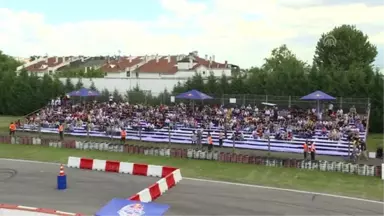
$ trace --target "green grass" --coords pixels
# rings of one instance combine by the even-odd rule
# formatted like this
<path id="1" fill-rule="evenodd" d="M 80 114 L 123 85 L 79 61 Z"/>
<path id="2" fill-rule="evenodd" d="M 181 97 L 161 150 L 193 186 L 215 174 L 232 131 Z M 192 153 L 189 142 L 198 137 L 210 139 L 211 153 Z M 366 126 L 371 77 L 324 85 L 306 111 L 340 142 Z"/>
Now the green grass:
<path id="1" fill-rule="evenodd" d="M 62 149 L 39 146 L 27 146 L 4 144 L 0 144 L 0 158 L 8 158 L 34 160 L 66 163 L 68 156 L 73 156 L 124 161 L 161 165 L 166 165 L 181 168 L 184 177 L 190 177 L 244 183 L 312 191 L 365 198 L 379 200 L 383 200 L 383 184 L 381 179 L 373 177 L 361 176 L 347 174 L 315 171 L 311 170 L 300 170 L 292 168 L 286 168 L 270 167 L 246 164 L 225 163 L 214 161 L 206 161 L 182 159 L 160 157 L 139 155 L 132 155 L 125 153 L 104 152 L 96 151 L 84 151 L 73 149 Z"/>
<path id="2" fill-rule="evenodd" d="M 10 122 L 14 122 L 18 120 L 19 119 L 23 120 L 22 119 L 22 117 L 18 116 L 0 116 L 0 131 L 7 131 L 9 130 L 9 126 Z"/>
<path id="3" fill-rule="evenodd" d="M 372 152 L 376 152 L 376 149 L 379 147 L 383 147 L 384 143 L 384 134 L 374 133 L 369 133 L 367 137 L 367 145 L 368 151 Z"/>

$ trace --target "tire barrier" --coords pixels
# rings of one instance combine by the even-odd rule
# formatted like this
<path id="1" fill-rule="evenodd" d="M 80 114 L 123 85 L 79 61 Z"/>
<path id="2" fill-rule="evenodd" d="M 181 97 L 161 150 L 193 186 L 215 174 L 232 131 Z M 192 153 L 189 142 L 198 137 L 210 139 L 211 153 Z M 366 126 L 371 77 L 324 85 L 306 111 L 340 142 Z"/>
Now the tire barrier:
<path id="1" fill-rule="evenodd" d="M 160 148 L 153 148 L 134 145 L 123 145 L 119 143 L 109 142 L 96 142 L 86 141 L 68 140 L 60 141 L 58 140 L 33 137 L 20 137 L 12 138 L 8 136 L 0 136 L 0 143 L 30 145 L 41 145 L 56 148 L 73 148 L 83 150 L 118 152 L 122 152 L 132 154 L 138 154 L 155 156 L 181 158 L 204 160 L 213 160 L 230 163 L 238 163 L 259 165 L 263 165 L 271 167 L 281 167 L 302 169 L 311 170 L 317 170 L 325 172 L 339 172 L 347 174 L 354 174 L 364 176 L 375 176 L 381 178 L 382 174 L 382 167 L 362 164 L 354 164 L 347 162 L 323 161 L 325 160 L 315 161 L 295 159 L 284 159 L 256 156 L 215 151 L 209 152 L 205 150 L 194 149 Z"/>

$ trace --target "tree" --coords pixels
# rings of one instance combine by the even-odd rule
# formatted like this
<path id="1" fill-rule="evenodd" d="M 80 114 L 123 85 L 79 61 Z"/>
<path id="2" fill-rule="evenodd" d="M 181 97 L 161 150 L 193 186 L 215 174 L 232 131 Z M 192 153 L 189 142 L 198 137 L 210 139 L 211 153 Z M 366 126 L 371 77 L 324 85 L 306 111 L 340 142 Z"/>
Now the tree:
<path id="1" fill-rule="evenodd" d="M 203 86 L 205 87 L 204 92 L 210 94 L 216 94 L 218 89 L 218 85 L 217 80 L 213 73 L 210 73 L 210 74 L 207 79 L 207 83 Z"/>
<path id="2" fill-rule="evenodd" d="M 166 88 L 163 92 L 158 95 L 158 97 L 155 97 L 153 100 L 154 103 L 157 104 L 169 104 L 171 103 L 170 99 L 171 95 Z M 156 100 L 157 98 L 157 102 Z"/>
<path id="3" fill-rule="evenodd" d="M 108 89 L 105 88 L 101 91 L 100 96 L 98 99 L 103 102 L 107 102 L 109 101 L 110 93 Z"/>
<path id="4" fill-rule="evenodd" d="M 307 90 L 308 81 L 306 76 L 309 71 L 309 66 L 304 62 L 298 59 L 286 45 L 281 46 L 272 50 L 270 57 L 266 58 L 264 63 L 261 69 L 267 73 L 268 73 L 268 77 L 265 81 L 266 94 L 285 95 L 289 90 L 291 94 L 298 95 L 305 93 Z M 297 83 L 293 86 L 289 84 L 291 83 Z M 278 89 L 274 88 L 279 85 Z"/>
<path id="5" fill-rule="evenodd" d="M 70 77 L 69 79 L 68 77 L 65 82 L 64 88 L 67 93 L 75 90 L 75 87 L 71 81 Z"/>
<path id="6" fill-rule="evenodd" d="M 137 84 L 133 89 L 129 90 L 127 90 L 124 96 L 125 100 L 132 104 L 138 103 L 142 104 L 143 102 L 146 103 L 147 101 L 147 93 L 140 89 L 140 88 Z"/>
<path id="7" fill-rule="evenodd" d="M 231 93 L 236 94 L 247 94 L 249 91 L 248 87 L 246 86 L 245 77 L 239 74 L 233 77 L 229 86 L 230 90 L 231 88 Z"/>
<path id="8" fill-rule="evenodd" d="M 350 66 L 354 65 L 354 67 L 359 66 L 372 65 L 378 53 L 376 46 L 370 43 L 367 36 L 362 31 L 358 30 L 355 26 L 347 25 L 341 25 L 343 26 L 336 27 L 332 30 L 322 35 L 317 44 L 315 52 L 314 61 L 317 66 L 327 68 L 334 68 L 342 70 L 347 71 L 349 70 Z"/>
<path id="9" fill-rule="evenodd" d="M 96 91 L 97 89 L 94 82 L 92 80 L 90 87 L 90 89 Z"/>
<path id="10" fill-rule="evenodd" d="M 122 102 L 123 101 L 123 97 L 119 92 L 117 89 L 114 89 L 112 96 L 113 95 L 114 102 Z"/>
<path id="11" fill-rule="evenodd" d="M 238 75 L 228 78 L 224 76 L 218 78 L 210 75 L 205 83 L 202 79 L 201 75 L 197 74 L 184 83 L 178 83 L 173 90 L 173 94 L 184 92 L 193 88 L 210 93 L 217 93 L 223 104 L 230 97 L 235 97 L 240 104 L 254 103 L 259 104 L 269 98 L 267 102 L 276 103 L 280 106 L 288 107 L 288 100 L 289 96 L 297 96 L 294 98 L 299 98 L 304 95 L 316 90 L 322 90 L 339 98 L 335 101 L 336 107 L 341 106 L 345 109 L 347 109 L 354 104 L 361 114 L 366 110 L 369 96 L 371 105 L 370 120 L 370 131 L 377 132 L 383 132 L 383 78 L 378 71 L 373 69 L 371 65 L 374 58 L 375 48 L 362 33 L 352 27 L 350 31 L 346 31 L 350 27 L 342 26 L 334 29 L 338 31 L 350 33 L 352 36 L 345 35 L 338 33 L 335 35 L 341 35 L 346 38 L 364 36 L 359 39 L 363 41 L 366 46 L 358 45 L 356 47 L 366 47 L 367 58 L 356 57 L 364 54 L 353 46 L 350 51 L 360 54 L 350 54 L 351 59 L 349 62 L 344 59 L 341 61 L 332 60 L 331 64 L 320 60 L 324 59 L 326 49 L 325 44 L 318 43 L 317 52 L 314 58 L 314 62 L 310 65 L 297 58 L 294 53 L 284 45 L 272 50 L 271 55 L 267 58 L 262 66 L 250 68 L 244 76 Z M 342 55 L 348 52 L 348 46 L 342 45 L 347 43 L 338 43 Z M 305 102 L 298 102 L 292 104 L 306 108 L 310 107 L 310 103 Z M 232 94 L 229 96 L 219 96 L 219 95 Z M 351 99 L 353 98 L 367 98 L 365 99 Z M 325 52 L 318 52 L 322 50 Z"/>
<path id="12" fill-rule="evenodd" d="M 17 67 L 22 64 L 11 57 L 4 54 L 0 51 L 0 115 L 24 115 L 37 110 L 46 105 L 51 99 L 64 94 L 64 89 L 63 85 L 58 78 L 53 79 L 47 75 L 41 78 L 36 76 L 35 74 L 29 74 L 24 68 L 16 73 Z"/>
<path id="13" fill-rule="evenodd" d="M 75 86 L 75 90 L 77 90 L 83 88 L 84 86 L 82 82 L 82 80 L 83 79 L 79 78 L 78 81 Z"/>

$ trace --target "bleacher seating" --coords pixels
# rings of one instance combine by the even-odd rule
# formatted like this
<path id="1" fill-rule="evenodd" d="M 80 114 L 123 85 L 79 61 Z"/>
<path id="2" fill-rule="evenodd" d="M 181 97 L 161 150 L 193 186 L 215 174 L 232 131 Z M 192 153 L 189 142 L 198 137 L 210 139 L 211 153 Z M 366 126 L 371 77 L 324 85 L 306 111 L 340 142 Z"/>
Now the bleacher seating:
<path id="1" fill-rule="evenodd" d="M 152 131 L 141 130 L 141 131 L 130 128 L 126 128 L 128 140 L 140 140 L 149 142 L 166 143 L 168 142 L 182 144 L 192 144 L 191 137 L 194 129 L 190 128 L 180 127 L 176 130 L 170 130 L 169 132 L 167 127 L 160 129 L 155 129 Z M 325 136 L 321 135 L 321 131 L 317 130 L 315 136 L 308 140 L 315 142 L 317 154 L 327 155 L 342 156 L 348 155 L 349 145 L 345 134 L 339 141 L 330 140 Z M 263 150 L 268 150 L 268 139 L 254 139 L 250 132 L 243 132 L 244 138 L 242 141 L 238 140 L 234 141 L 230 139 L 224 139 L 223 146 L 228 147 L 232 147 L 234 143 L 236 148 Z M 272 135 L 270 139 L 270 151 L 300 153 L 303 151 L 302 146 L 307 139 L 299 138 L 294 135 L 292 141 L 282 140 L 276 140 Z M 118 130 L 111 134 L 101 131 L 94 130 L 89 132 L 89 136 L 96 137 L 101 137 L 119 139 L 120 137 Z M 71 131 L 68 131 L 67 134 L 75 136 L 87 136 L 87 132 L 84 125 L 84 127 L 78 127 Z M 218 145 L 219 133 L 218 129 L 213 128 L 210 131 L 215 145 Z M 56 128 L 46 128 L 41 128 L 41 132 L 46 133 L 58 133 Z M 24 125 L 24 128 L 19 130 L 32 131 L 36 131 L 36 127 L 34 130 L 30 125 Z M 208 133 L 208 129 L 202 133 L 204 138 L 203 143 L 207 143 L 206 138 Z M 365 140 L 365 132 L 360 132 L 359 135 L 361 139 Z"/>
<path id="2" fill-rule="evenodd" d="M 138 105 L 131 105 L 123 103 L 109 105 L 106 103 L 102 103 L 77 105 L 71 104 L 57 105 L 57 101 L 52 101 L 52 105 L 42 108 L 38 114 L 27 117 L 27 123 L 21 125 L 17 130 L 32 131 L 38 131 L 37 125 L 41 124 L 40 131 L 44 133 L 57 133 L 58 122 L 66 122 L 67 126 L 65 132 L 67 134 L 77 136 L 105 137 L 120 139 L 120 127 L 125 126 L 128 140 L 138 140 L 159 143 L 174 143 L 191 145 L 193 130 L 207 128 L 207 121 L 201 126 L 203 116 L 210 118 L 209 129 L 203 129 L 202 144 L 207 143 L 208 132 L 212 135 L 214 145 L 218 145 L 220 128 L 215 126 L 211 121 L 222 121 L 226 117 L 230 123 L 229 128 L 236 128 L 242 132 L 242 138 L 234 141 L 231 136 L 235 131 L 227 130 L 227 137 L 223 141 L 223 147 L 232 147 L 234 144 L 236 148 L 299 153 L 303 153 L 303 145 L 305 141 L 312 141 L 316 146 L 316 154 L 342 156 L 347 156 L 352 149 L 347 139 L 348 131 L 354 131 L 362 140 L 366 140 L 366 132 L 361 120 L 364 116 L 359 117 L 359 123 L 355 125 L 356 118 L 344 117 L 341 111 L 337 121 L 328 119 L 324 122 L 318 122 L 314 120 L 309 121 L 310 127 L 303 126 L 307 118 L 311 115 L 305 111 L 274 110 L 270 108 L 258 111 L 252 111 L 258 107 L 243 107 L 230 111 L 224 108 L 205 106 L 196 114 L 191 115 L 190 108 L 183 104 L 172 106 L 159 106 L 155 107 Z M 253 136 L 250 128 L 254 127 L 267 129 L 262 121 L 265 117 L 263 113 L 267 111 L 274 113 L 274 120 L 268 121 L 274 129 L 270 132 L 270 139 Z M 288 140 L 276 139 L 274 131 L 292 131 L 292 137 Z M 332 128 L 338 129 L 340 121 L 343 128 L 339 134 L 340 139 L 330 140 L 328 136 Z M 297 134 L 297 130 L 308 130 L 311 134 L 305 139 L 302 134 Z M 92 129 L 87 133 L 85 121 L 92 121 Z M 147 123 L 144 119 L 149 120 L 151 126 L 158 129 L 147 128 Z M 167 125 L 173 121 L 173 129 L 168 129 Z M 244 118 L 251 118 L 250 122 L 244 122 Z M 34 118 L 38 118 L 40 123 L 36 122 Z M 136 126 L 141 124 L 141 130 Z M 190 124 L 196 128 L 189 128 Z M 221 122 L 221 131 L 224 126 Z M 248 114 L 254 112 L 252 116 Z"/>

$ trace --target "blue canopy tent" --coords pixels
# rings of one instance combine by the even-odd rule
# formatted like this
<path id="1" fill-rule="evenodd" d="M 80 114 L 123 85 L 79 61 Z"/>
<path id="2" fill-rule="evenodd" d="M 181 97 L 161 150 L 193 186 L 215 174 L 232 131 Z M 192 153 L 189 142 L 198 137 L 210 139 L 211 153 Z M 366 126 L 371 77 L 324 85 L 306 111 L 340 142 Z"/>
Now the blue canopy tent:
<path id="1" fill-rule="evenodd" d="M 214 98 L 210 96 L 197 90 L 193 89 L 193 90 L 188 91 L 180 94 L 175 97 L 175 98 L 180 99 L 184 99 L 197 100 L 201 100 L 212 99 Z"/>
<path id="2" fill-rule="evenodd" d="M 89 97 L 100 96 L 100 93 L 96 91 L 89 89 L 85 88 L 81 88 L 81 89 L 73 91 L 67 94 L 68 96 L 75 97 Z"/>
<path id="3" fill-rule="evenodd" d="M 309 100 L 316 101 L 317 103 L 317 113 L 319 113 L 320 109 L 320 101 L 324 101 L 335 100 L 336 98 L 325 93 L 321 91 L 317 90 L 317 91 L 311 93 L 307 95 L 300 98 L 302 100 Z"/>
<path id="4" fill-rule="evenodd" d="M 214 98 L 210 96 L 197 90 L 193 89 L 193 90 L 188 91 L 180 94 L 175 97 L 175 98 L 180 99 L 187 99 L 192 100 L 193 111 L 194 109 L 195 111 L 194 107 L 195 105 L 194 100 L 199 100 L 203 101 L 204 100 L 212 99 Z"/>
<path id="5" fill-rule="evenodd" d="M 94 216 L 161 216 L 166 213 L 170 206 L 168 205 L 161 204 L 150 202 L 152 203 L 144 203 L 136 201 L 132 201 L 127 199 L 114 198 L 107 204 L 96 212 Z"/>

